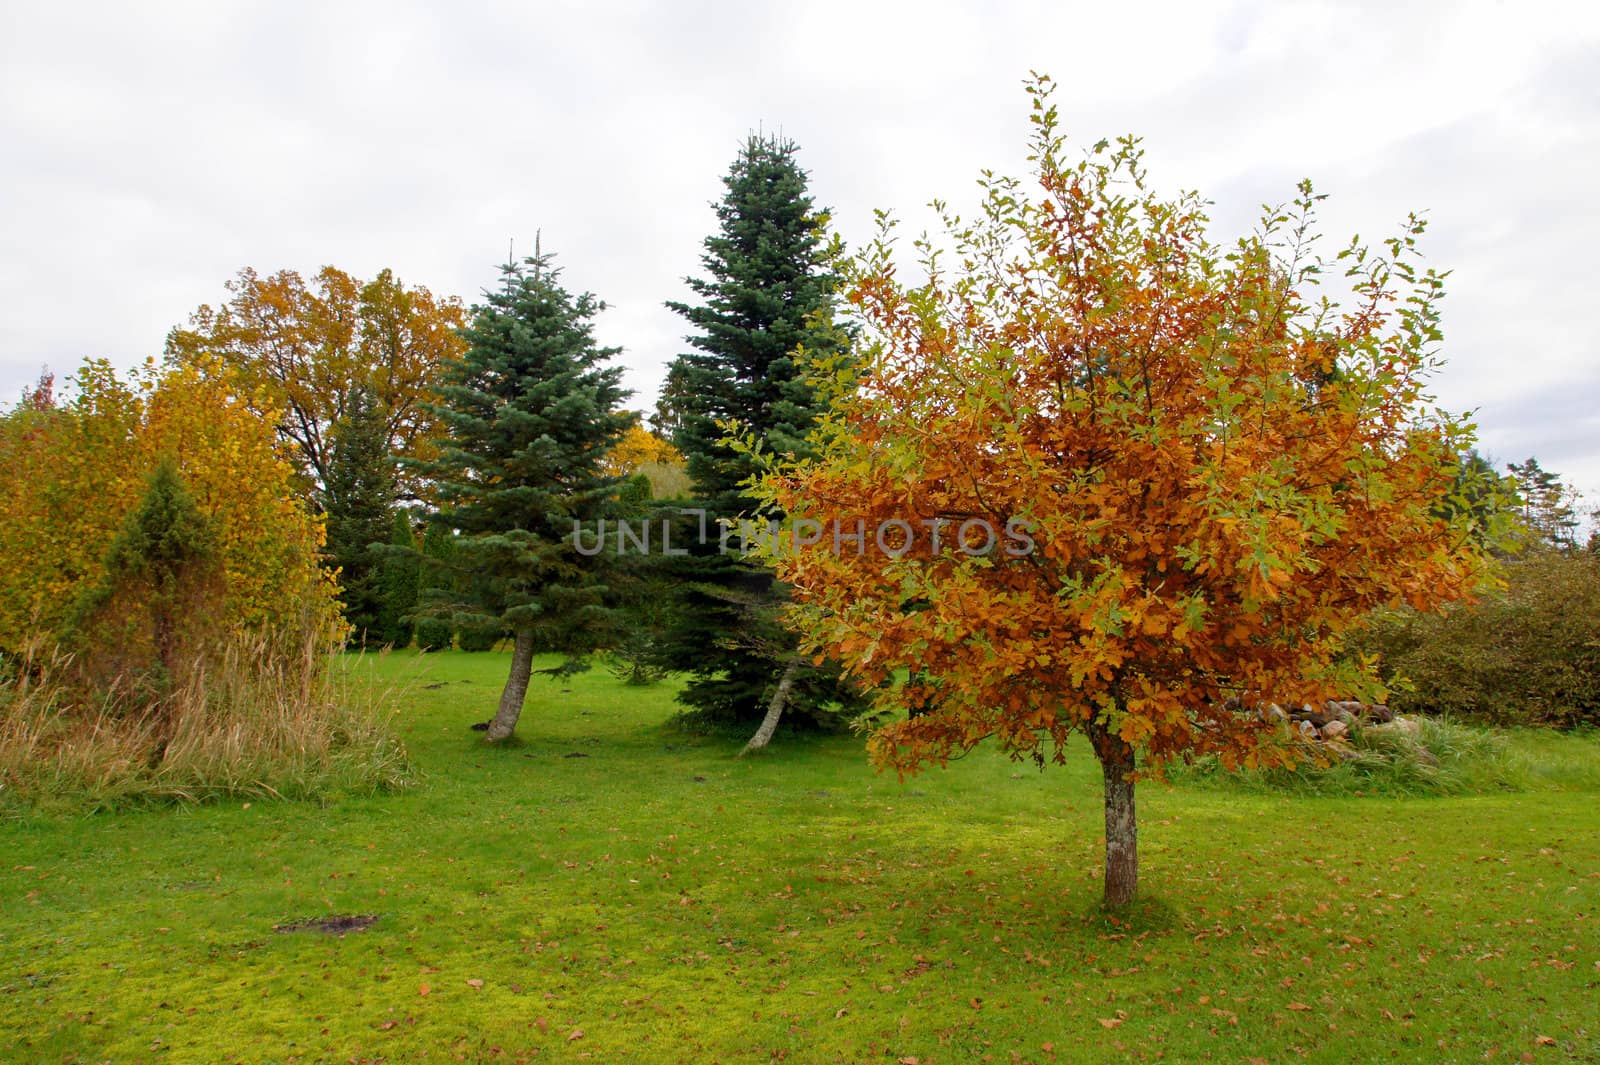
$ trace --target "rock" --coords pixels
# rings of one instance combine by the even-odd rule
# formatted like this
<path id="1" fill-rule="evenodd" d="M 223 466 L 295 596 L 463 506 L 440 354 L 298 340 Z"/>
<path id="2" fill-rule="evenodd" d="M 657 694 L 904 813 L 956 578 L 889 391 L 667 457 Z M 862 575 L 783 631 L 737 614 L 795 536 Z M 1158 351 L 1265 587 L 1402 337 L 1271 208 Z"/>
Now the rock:
<path id="1" fill-rule="evenodd" d="M 1283 722 L 1288 720 L 1288 716 L 1281 707 L 1274 703 L 1269 703 L 1264 706 L 1261 711 L 1261 715 L 1264 720 L 1271 722 Z"/>
<path id="2" fill-rule="evenodd" d="M 1303 738 L 1311 741 L 1315 741 L 1319 739 L 1319 732 L 1316 726 L 1309 721 L 1301 720 L 1296 723 Z"/>
<path id="3" fill-rule="evenodd" d="M 1309 721 L 1319 728 L 1336 719 L 1336 715 L 1328 710 L 1326 705 L 1319 707 L 1309 703 L 1304 705 L 1296 712 L 1295 717 Z"/>
<path id="4" fill-rule="evenodd" d="M 1326 705 L 1328 712 L 1337 720 L 1347 725 L 1354 725 L 1365 712 L 1365 706 L 1358 701 L 1348 700 L 1331 700 Z"/>
<path id="5" fill-rule="evenodd" d="M 1421 738 L 1421 722 L 1415 718 L 1402 716 L 1395 716 L 1386 722 L 1373 726 L 1374 731 L 1396 731 L 1401 732 L 1413 739 Z"/>
<path id="6" fill-rule="evenodd" d="M 1333 720 L 1321 728 L 1321 733 L 1324 740 L 1333 741 L 1345 737 L 1349 730 L 1349 725 L 1341 720 Z"/>
<path id="7" fill-rule="evenodd" d="M 1424 765 L 1435 767 L 1440 766 L 1440 760 L 1429 749 L 1419 746 L 1415 750 L 1415 756 L 1418 762 Z"/>
<path id="8" fill-rule="evenodd" d="M 1392 722 L 1396 717 L 1395 713 L 1385 704 L 1370 704 L 1365 707 L 1365 716 L 1375 721 L 1382 723 Z"/>

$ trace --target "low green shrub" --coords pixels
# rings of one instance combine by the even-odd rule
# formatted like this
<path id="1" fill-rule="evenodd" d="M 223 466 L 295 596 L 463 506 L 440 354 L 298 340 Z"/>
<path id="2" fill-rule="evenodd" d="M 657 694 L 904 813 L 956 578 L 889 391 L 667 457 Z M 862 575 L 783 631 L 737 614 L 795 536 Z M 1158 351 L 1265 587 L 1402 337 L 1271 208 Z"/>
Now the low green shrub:
<path id="1" fill-rule="evenodd" d="M 451 649 L 455 633 L 449 621 L 435 617 L 422 616 L 417 618 L 415 625 L 415 638 L 418 649 L 425 651 L 438 651 Z"/>
<path id="2" fill-rule="evenodd" d="M 493 650 L 504 636 L 503 627 L 497 622 L 479 622 L 475 623 L 463 623 L 456 632 L 459 650 L 471 652 L 480 652 Z"/>

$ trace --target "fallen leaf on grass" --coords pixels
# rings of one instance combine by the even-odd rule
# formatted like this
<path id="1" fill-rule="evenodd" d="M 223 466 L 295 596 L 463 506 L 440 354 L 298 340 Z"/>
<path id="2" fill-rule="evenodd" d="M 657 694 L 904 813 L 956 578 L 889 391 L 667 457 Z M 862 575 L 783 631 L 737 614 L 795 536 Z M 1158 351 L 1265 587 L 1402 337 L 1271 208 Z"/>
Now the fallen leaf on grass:
<path id="1" fill-rule="evenodd" d="M 1541 1046 L 1554 1046 L 1558 1043 L 1554 1038 L 1542 1035 L 1538 1035 L 1534 1040 L 1535 1044 Z"/>
<path id="2" fill-rule="evenodd" d="M 1286 1008 L 1293 1011 L 1310 1011 L 1312 1007 L 1304 1003 L 1298 1002 L 1290 1002 Z"/>
<path id="3" fill-rule="evenodd" d="M 485 981 L 481 979 L 474 978 L 466 980 L 467 985 L 475 989 L 482 989 L 485 985 Z"/>
<path id="4" fill-rule="evenodd" d="M 1123 1024 L 1123 1018 L 1099 1018 L 1097 1023 L 1108 1029 L 1112 1029 Z"/>
<path id="5" fill-rule="evenodd" d="M 431 994 L 431 988 L 429 984 L 424 983 L 419 986 L 418 993 L 421 996 L 427 996 Z"/>
<path id="6" fill-rule="evenodd" d="M 576 1028 L 567 1036 L 567 1041 L 570 1043 L 584 1038 L 585 1034 L 584 1030 L 580 1028 Z"/>

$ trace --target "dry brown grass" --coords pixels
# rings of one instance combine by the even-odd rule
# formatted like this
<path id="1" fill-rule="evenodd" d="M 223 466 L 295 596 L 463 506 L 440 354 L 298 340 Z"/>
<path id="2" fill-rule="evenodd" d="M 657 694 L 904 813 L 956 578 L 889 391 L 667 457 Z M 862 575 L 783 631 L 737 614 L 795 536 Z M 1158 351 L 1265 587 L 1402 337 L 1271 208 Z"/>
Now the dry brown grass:
<path id="1" fill-rule="evenodd" d="M 287 649 L 259 635 L 242 635 L 226 641 L 217 653 L 183 671 L 183 679 L 169 695 L 150 703 L 132 699 L 121 684 L 88 692 L 75 683 L 70 657 L 36 647 L 7 663 L 0 684 L 0 782 L 7 804 L 63 801 L 100 808 L 150 801 L 195 801 L 238 796 L 300 799 L 398 789 L 411 777 L 405 753 L 389 727 L 386 692 L 348 681 L 345 670 L 329 668 L 331 637 L 308 635 Z"/>

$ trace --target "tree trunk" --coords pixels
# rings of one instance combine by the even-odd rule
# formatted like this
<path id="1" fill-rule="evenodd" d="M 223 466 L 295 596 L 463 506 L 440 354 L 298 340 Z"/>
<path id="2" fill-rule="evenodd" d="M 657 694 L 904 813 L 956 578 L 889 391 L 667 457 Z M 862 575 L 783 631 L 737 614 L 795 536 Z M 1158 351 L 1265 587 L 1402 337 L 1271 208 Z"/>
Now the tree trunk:
<path id="1" fill-rule="evenodd" d="M 523 707 L 530 677 L 534 639 L 532 630 L 520 629 L 516 631 L 511 670 L 500 700 L 497 712 L 490 724 L 485 737 L 487 742 L 498 742 L 509 738 L 513 733 Z"/>
<path id="2" fill-rule="evenodd" d="M 1107 908 L 1120 909 L 1131 903 L 1136 893 L 1138 876 L 1137 833 L 1133 774 L 1135 767 L 1133 749 L 1117 735 L 1106 733 L 1094 738 L 1103 774 L 1105 833 L 1104 903 Z"/>
<path id="3" fill-rule="evenodd" d="M 798 653 L 790 658 L 785 670 L 773 695 L 761 725 L 737 757 L 742 757 L 754 751 L 761 750 L 767 746 L 775 732 L 793 685 L 794 680 L 799 668 L 799 657 Z"/>

